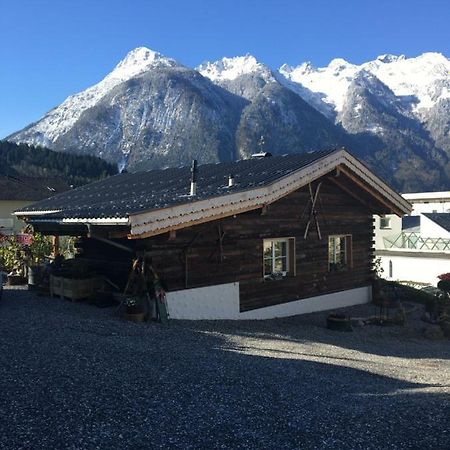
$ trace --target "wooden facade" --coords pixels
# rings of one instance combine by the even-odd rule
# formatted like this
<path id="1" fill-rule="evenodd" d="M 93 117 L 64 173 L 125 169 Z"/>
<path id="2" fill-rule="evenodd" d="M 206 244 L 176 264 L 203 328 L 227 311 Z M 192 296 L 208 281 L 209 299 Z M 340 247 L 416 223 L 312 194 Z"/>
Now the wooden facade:
<path id="1" fill-rule="evenodd" d="M 314 182 L 313 189 L 322 181 L 316 207 L 321 236 L 319 240 L 315 223 L 311 223 L 308 235 L 304 237 L 311 207 L 309 186 L 304 187 L 263 208 L 214 221 L 151 237 L 134 242 L 137 250 L 145 250 L 152 259 L 153 266 L 166 283 L 169 291 L 234 282 L 240 282 L 240 312 L 333 292 L 369 285 L 372 277 L 373 235 L 373 213 L 363 199 L 358 199 L 326 177 Z M 277 280 L 265 280 L 263 272 L 263 241 L 271 238 L 295 238 L 295 272 Z M 328 239 L 329 235 L 352 235 L 351 266 L 340 272 L 330 272 L 328 264 Z"/>
<path id="2" fill-rule="evenodd" d="M 80 244 L 85 265 L 94 273 L 105 274 L 123 291 L 133 261 L 145 256 L 146 268 L 151 257 L 152 273 L 163 279 L 169 292 L 168 301 L 176 318 L 232 318 L 267 318 L 345 306 L 370 301 L 370 286 L 373 275 L 373 215 L 394 213 L 400 215 L 410 212 L 411 205 L 344 149 L 326 151 L 199 166 L 198 185 L 194 195 L 185 194 L 189 168 L 162 170 L 116 176 L 69 193 L 45 200 L 15 213 L 44 234 L 83 236 Z M 235 184 L 227 185 L 230 173 L 235 178 Z"/>

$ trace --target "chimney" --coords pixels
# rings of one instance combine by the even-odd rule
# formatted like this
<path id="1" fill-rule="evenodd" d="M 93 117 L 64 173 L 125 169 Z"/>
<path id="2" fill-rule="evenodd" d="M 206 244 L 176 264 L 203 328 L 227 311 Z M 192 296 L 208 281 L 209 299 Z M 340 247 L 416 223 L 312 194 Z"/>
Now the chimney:
<path id="1" fill-rule="evenodd" d="M 235 179 L 233 174 L 230 174 L 228 178 L 228 187 L 231 187 L 235 185 Z"/>
<path id="2" fill-rule="evenodd" d="M 191 181 L 190 192 L 190 196 L 194 196 L 196 195 L 197 175 L 197 160 L 194 159 L 192 162 L 191 171 Z"/>

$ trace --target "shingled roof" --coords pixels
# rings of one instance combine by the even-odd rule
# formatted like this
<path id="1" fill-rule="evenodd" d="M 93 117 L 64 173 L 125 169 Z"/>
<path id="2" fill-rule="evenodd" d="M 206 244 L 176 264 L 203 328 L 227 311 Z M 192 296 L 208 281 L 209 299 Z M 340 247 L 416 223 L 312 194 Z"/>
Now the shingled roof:
<path id="1" fill-rule="evenodd" d="M 295 171 L 322 157 L 332 153 L 332 150 L 319 152 L 242 160 L 235 162 L 198 165 L 197 187 L 196 196 L 190 196 L 190 167 L 172 168 L 133 173 L 123 173 L 78 188 L 26 207 L 21 212 L 59 211 L 52 216 L 58 218 L 125 218 L 132 214 L 210 198 L 266 185 Z M 228 189 L 228 178 L 232 173 L 236 184 Z"/>
<path id="2" fill-rule="evenodd" d="M 260 207 L 271 202 L 321 176 L 332 171 L 339 166 L 346 167 L 358 176 L 368 179 L 364 181 L 384 197 L 395 212 L 408 213 L 411 205 L 345 150 L 340 149 L 243 160 L 234 162 L 200 165 L 198 170 L 196 195 L 190 196 L 190 167 L 174 168 L 133 173 L 123 173 L 64 193 L 26 207 L 15 214 L 34 222 L 86 223 L 107 225 L 130 224 L 131 235 L 157 234 L 168 229 L 174 229 Z M 228 188 L 228 178 L 231 173 L 236 183 Z"/>
<path id="3" fill-rule="evenodd" d="M 45 199 L 59 193 L 69 190 L 70 186 L 63 180 L 59 178 L 49 177 L 32 177 L 18 176 L 0 175 L 0 201 L 36 201 Z"/>

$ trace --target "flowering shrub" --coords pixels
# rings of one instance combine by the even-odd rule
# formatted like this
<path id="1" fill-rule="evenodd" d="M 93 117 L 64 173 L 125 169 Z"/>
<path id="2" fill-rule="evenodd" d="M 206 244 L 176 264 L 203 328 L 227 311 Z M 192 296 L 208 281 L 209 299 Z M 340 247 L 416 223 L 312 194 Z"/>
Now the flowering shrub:
<path id="1" fill-rule="evenodd" d="M 2 236 L 0 240 L 0 267 L 9 272 L 20 274 L 24 271 L 24 266 L 28 265 L 29 266 L 43 263 L 46 257 L 50 255 L 52 251 L 52 244 L 51 240 L 48 236 L 44 236 L 38 233 L 34 233 L 31 245 L 23 245 L 17 242 L 15 236 Z"/>
<path id="2" fill-rule="evenodd" d="M 145 298 L 144 297 L 136 296 L 130 296 L 125 299 L 123 303 L 126 309 L 127 313 L 139 313 L 143 312 L 144 308 L 144 302 Z"/>
<path id="3" fill-rule="evenodd" d="M 123 304 L 127 307 L 135 307 L 141 304 L 142 302 L 140 298 L 138 297 L 128 297 L 124 300 Z"/>
<path id="4" fill-rule="evenodd" d="M 438 278 L 441 280 L 443 280 L 450 281 L 450 273 L 444 273 L 446 274 L 442 274 L 437 277 Z"/>

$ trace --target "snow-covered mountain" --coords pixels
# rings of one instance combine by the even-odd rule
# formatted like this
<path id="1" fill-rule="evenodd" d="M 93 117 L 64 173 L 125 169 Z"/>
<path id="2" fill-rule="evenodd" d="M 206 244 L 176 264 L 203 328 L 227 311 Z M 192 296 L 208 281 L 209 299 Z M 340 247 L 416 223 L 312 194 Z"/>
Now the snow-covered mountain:
<path id="1" fill-rule="evenodd" d="M 68 97 L 63 103 L 46 114 L 42 119 L 28 127 L 21 134 L 21 141 L 28 142 L 37 145 L 47 146 L 51 148 L 53 143 L 62 135 L 68 132 L 80 117 L 83 112 L 94 106 L 116 86 L 128 80 L 155 68 L 174 67 L 178 65 L 175 60 L 163 56 L 159 53 L 143 47 L 138 47 L 130 52 L 103 80 L 91 87 L 77 94 Z"/>
<path id="2" fill-rule="evenodd" d="M 310 90 L 303 98 L 352 135 L 365 134 L 380 142 L 380 148 L 369 144 L 365 147 L 374 153 L 373 160 L 384 161 L 383 171 L 385 175 L 394 172 L 400 186 L 409 186 L 404 178 L 411 178 L 411 167 L 415 167 L 415 175 L 423 180 L 419 185 L 428 185 L 431 172 L 440 175 L 435 177 L 447 190 L 449 186 L 450 158 L 450 60 L 441 54 L 430 52 L 411 58 L 386 54 L 378 57 L 374 60 L 358 65 L 352 64 L 342 59 L 333 59 L 327 67 L 315 68 L 309 63 L 303 63 L 296 67 L 284 65 L 278 71 L 295 85 Z M 424 160 L 430 163 L 424 165 Z"/>
<path id="3" fill-rule="evenodd" d="M 208 78 L 213 82 L 218 85 L 237 95 L 241 96 L 251 101 L 259 94 L 266 84 L 277 83 L 276 74 L 267 66 L 257 61 L 255 57 L 250 55 L 231 58 L 226 57 L 216 62 L 207 62 L 199 66 L 197 69 L 202 75 Z"/>
<path id="4" fill-rule="evenodd" d="M 241 76 L 251 74 L 256 74 L 262 77 L 267 82 L 274 81 L 274 77 L 271 70 L 266 66 L 258 61 L 254 56 L 246 54 L 248 55 L 230 58 L 225 57 L 219 61 L 213 62 L 208 62 L 204 63 L 198 67 L 198 71 L 203 75 L 215 82 L 219 82 L 227 80 L 234 80 Z"/>
<path id="5" fill-rule="evenodd" d="M 310 63 L 303 63 L 296 67 L 285 65 L 281 66 L 279 70 L 286 78 L 307 88 L 316 93 L 324 94 L 323 101 L 332 105 L 337 112 L 341 112 L 351 82 L 359 72 L 363 70 L 372 74 L 384 83 L 395 95 L 404 99 L 414 113 L 419 116 L 425 110 L 434 106 L 439 99 L 450 97 L 450 60 L 440 53 L 425 53 L 417 57 L 408 58 L 404 56 L 382 55 L 371 61 L 358 65 L 352 64 L 340 58 L 332 60 L 327 67 L 316 68 Z"/>
<path id="6" fill-rule="evenodd" d="M 293 67 L 285 64 L 276 72 L 249 55 L 206 62 L 194 70 L 147 48 L 140 47 L 132 51 L 102 81 L 80 93 L 71 96 L 39 120 L 8 138 L 13 141 L 42 145 L 61 151 L 95 154 L 115 163 L 127 164 L 131 167 L 156 167 L 185 164 L 194 156 L 202 162 L 227 160 L 244 157 L 263 148 L 274 153 L 298 152 L 338 145 L 347 146 L 397 187 L 404 190 L 429 189 L 448 189 L 450 182 L 450 61 L 440 53 L 428 53 L 412 58 L 402 56 L 384 55 L 360 65 L 352 64 L 340 58 L 334 59 L 326 67 L 316 68 L 309 62 Z"/>

